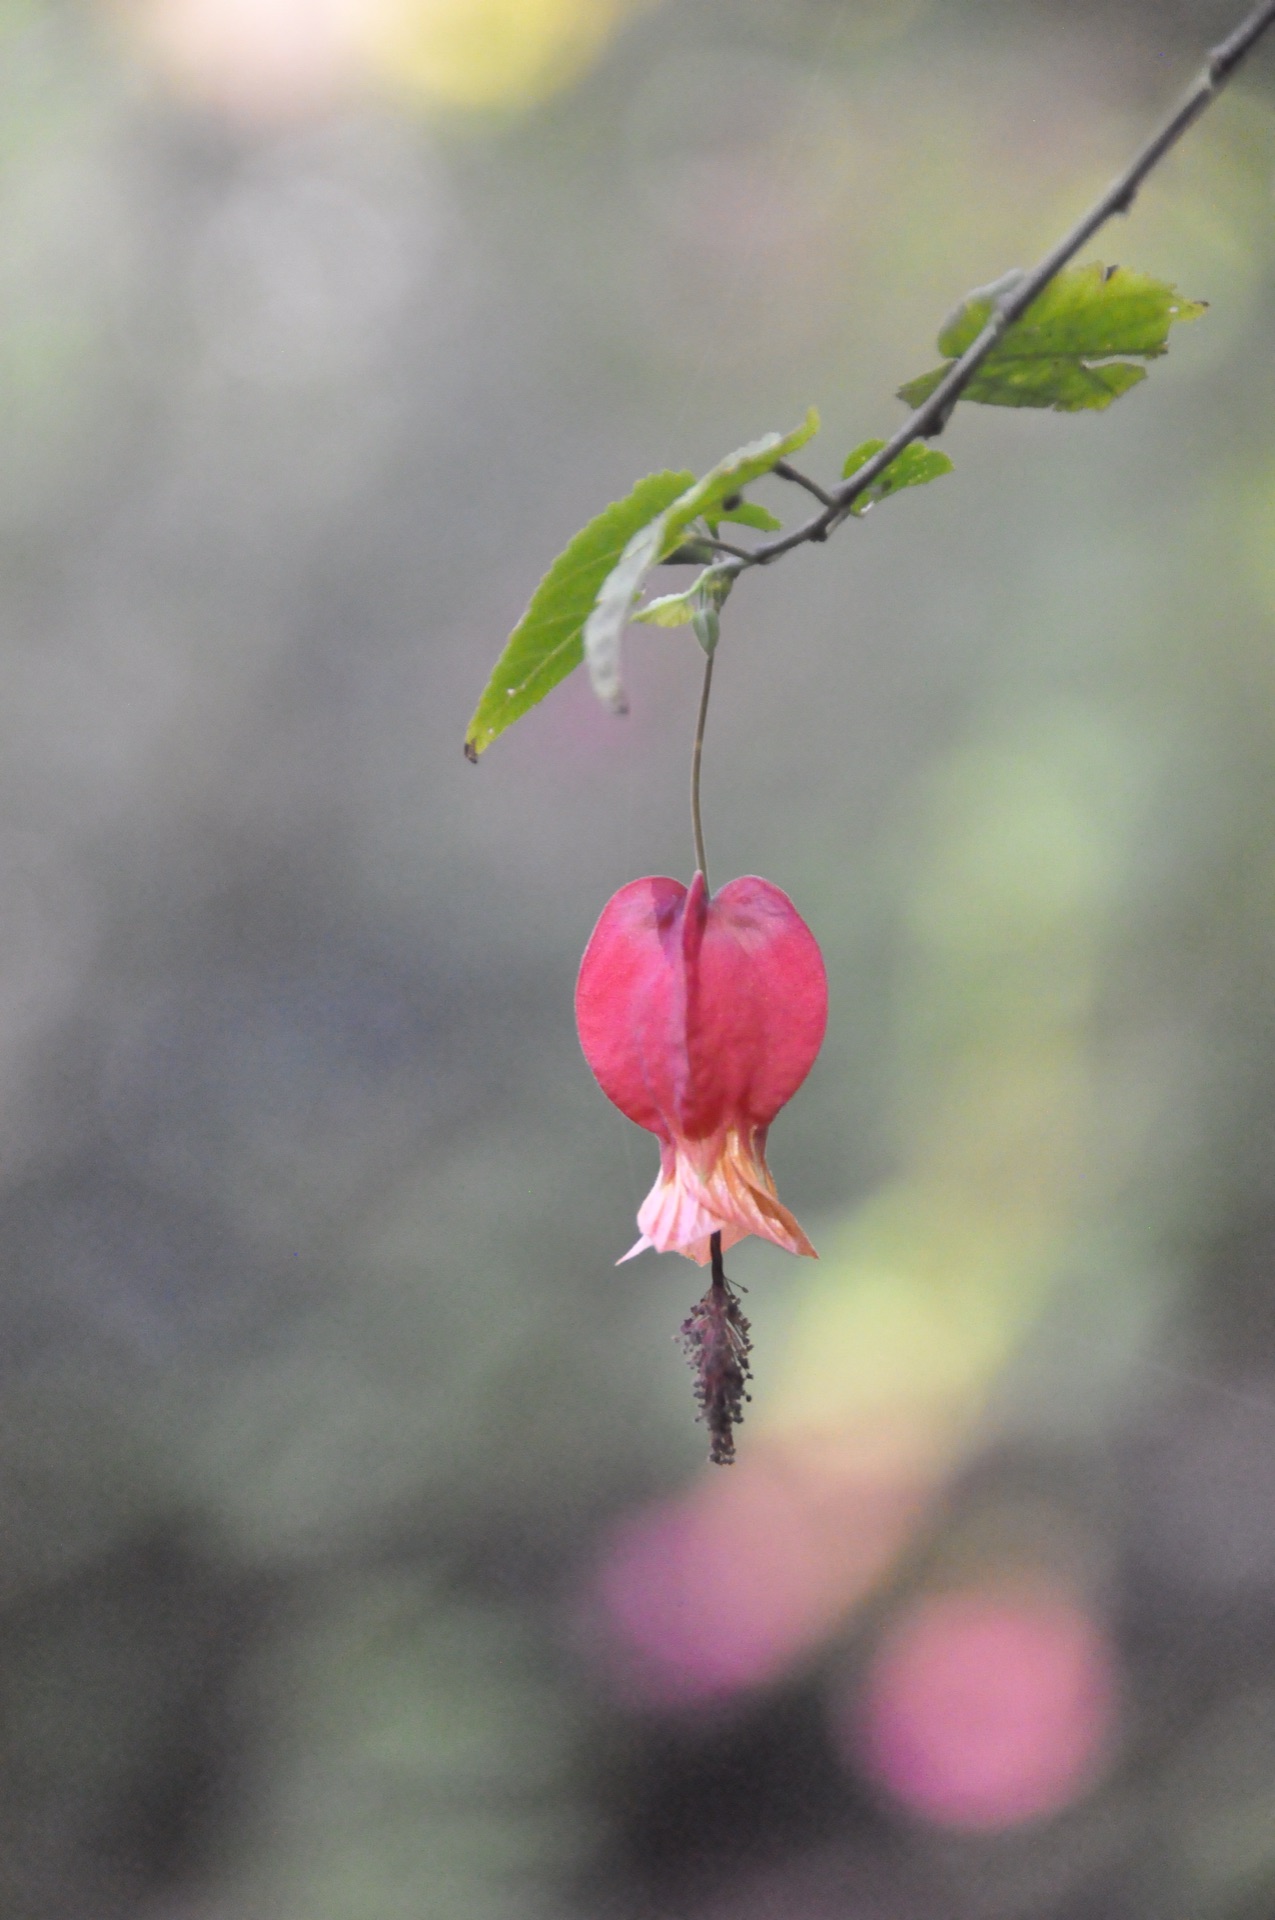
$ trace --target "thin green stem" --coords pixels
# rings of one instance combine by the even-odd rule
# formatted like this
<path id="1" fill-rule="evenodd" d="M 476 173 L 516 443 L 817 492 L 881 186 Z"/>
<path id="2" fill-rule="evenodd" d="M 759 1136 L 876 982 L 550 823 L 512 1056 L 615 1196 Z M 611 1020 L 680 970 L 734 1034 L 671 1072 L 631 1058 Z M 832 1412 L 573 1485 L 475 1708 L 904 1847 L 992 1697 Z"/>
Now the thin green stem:
<path id="1" fill-rule="evenodd" d="M 691 811 L 697 869 L 703 874 L 706 890 L 709 885 L 708 870 L 702 821 L 700 791 L 703 745 L 713 677 L 714 654 L 709 653 L 706 658 L 691 763 Z"/>

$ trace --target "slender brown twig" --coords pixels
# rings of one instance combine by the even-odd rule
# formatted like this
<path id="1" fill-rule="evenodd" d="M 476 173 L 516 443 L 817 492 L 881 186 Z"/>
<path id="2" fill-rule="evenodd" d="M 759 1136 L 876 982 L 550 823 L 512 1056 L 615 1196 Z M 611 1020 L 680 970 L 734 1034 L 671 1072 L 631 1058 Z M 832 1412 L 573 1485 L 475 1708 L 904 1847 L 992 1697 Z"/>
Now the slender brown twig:
<path id="1" fill-rule="evenodd" d="M 769 565 L 798 546 L 824 541 L 899 454 L 915 441 L 941 432 L 962 393 L 1009 328 L 1102 226 L 1117 214 L 1129 211 L 1144 180 L 1210 105 L 1275 20 L 1275 0 L 1263 0 L 1238 27 L 1209 53 L 1204 68 L 1173 111 L 1106 191 L 1030 272 L 1025 273 L 1000 295 L 985 327 L 930 395 L 850 478 L 826 493 L 781 461 L 774 470 L 825 499 L 820 512 L 792 531 L 761 542 L 744 559 L 735 557 L 723 564 L 740 573 L 748 567 Z"/>
<path id="2" fill-rule="evenodd" d="M 795 467 L 790 462 L 782 459 L 776 462 L 772 470 L 775 475 L 801 487 L 819 500 L 823 505 L 828 506 L 835 504 L 833 495 L 819 483 Z"/>
<path id="3" fill-rule="evenodd" d="M 705 537 L 705 543 L 715 551 L 745 562 L 751 562 L 753 555 L 751 550 L 743 548 L 714 536 Z"/>
<path id="4" fill-rule="evenodd" d="M 812 494 L 820 503 L 820 512 L 792 532 L 771 538 L 747 551 L 718 540 L 692 542 L 667 558 L 671 562 L 701 560 L 705 547 L 727 555 L 719 570 L 736 575 L 755 565 L 768 565 L 802 544 L 825 541 L 891 463 L 914 441 L 942 432 L 958 399 L 1005 333 L 1094 234 L 1115 215 L 1129 210 L 1143 181 L 1202 114 L 1275 19 L 1275 0 L 1263 0 L 1230 36 L 1213 49 L 1202 72 L 1175 109 L 1103 195 L 1032 271 L 1013 279 L 999 292 L 987 325 L 923 403 L 850 478 L 829 491 L 785 461 L 776 462 L 774 473 Z M 742 1420 L 750 1371 L 749 1325 L 723 1267 L 721 1233 L 710 1236 L 711 1285 L 682 1325 L 680 1339 L 695 1375 L 698 1414 L 709 1430 L 711 1463 L 729 1465 L 735 1458 L 734 1427 Z M 691 809 L 697 867 L 709 883 L 700 801 L 702 752 L 713 677 L 714 651 L 707 650 L 692 756 Z"/>

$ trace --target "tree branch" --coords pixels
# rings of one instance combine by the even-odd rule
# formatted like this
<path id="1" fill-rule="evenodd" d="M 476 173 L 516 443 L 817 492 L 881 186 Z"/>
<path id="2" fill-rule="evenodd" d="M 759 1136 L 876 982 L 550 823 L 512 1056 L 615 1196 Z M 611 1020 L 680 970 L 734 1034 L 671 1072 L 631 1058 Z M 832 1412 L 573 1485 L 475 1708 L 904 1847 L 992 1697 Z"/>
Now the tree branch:
<path id="1" fill-rule="evenodd" d="M 1001 295 L 986 326 L 927 399 L 852 476 L 830 492 L 821 511 L 797 529 L 762 542 L 748 554 L 747 565 L 768 565 L 800 545 L 824 541 L 892 462 L 913 442 L 940 433 L 964 390 L 1005 333 L 1096 232 L 1117 214 L 1129 211 L 1144 180 L 1204 112 L 1275 20 L 1275 0 L 1265 0 L 1224 40 L 1212 49 L 1200 74 L 1168 118 L 1100 198 L 1034 268 Z M 790 469 L 782 477 L 810 485 Z"/>
<path id="2" fill-rule="evenodd" d="M 801 487 L 821 501 L 826 506 L 834 504 L 833 497 L 823 486 L 793 466 L 786 460 L 778 460 L 771 471 L 778 476 Z"/>

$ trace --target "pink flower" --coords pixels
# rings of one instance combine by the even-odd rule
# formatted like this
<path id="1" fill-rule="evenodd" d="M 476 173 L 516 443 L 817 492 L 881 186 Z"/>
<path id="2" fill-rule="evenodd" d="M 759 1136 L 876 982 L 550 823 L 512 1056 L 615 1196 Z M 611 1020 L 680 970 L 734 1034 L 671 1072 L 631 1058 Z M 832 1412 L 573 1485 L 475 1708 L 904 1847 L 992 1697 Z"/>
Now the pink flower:
<path id="1" fill-rule="evenodd" d="M 764 1156 L 768 1127 L 805 1078 L 817 1056 L 827 1021 L 827 981 L 817 941 L 783 892 L 759 877 L 740 877 L 709 898 L 699 872 L 688 889 L 669 877 L 645 877 L 622 888 L 605 906 L 583 956 L 576 992 L 577 1025 L 584 1053 L 603 1091 L 628 1117 L 657 1136 L 661 1149 L 661 1173 L 637 1216 L 642 1235 L 625 1259 L 649 1247 L 709 1262 L 711 1235 L 721 1232 L 723 1249 L 752 1233 L 797 1254 L 815 1253 L 795 1218 L 780 1203 Z"/>

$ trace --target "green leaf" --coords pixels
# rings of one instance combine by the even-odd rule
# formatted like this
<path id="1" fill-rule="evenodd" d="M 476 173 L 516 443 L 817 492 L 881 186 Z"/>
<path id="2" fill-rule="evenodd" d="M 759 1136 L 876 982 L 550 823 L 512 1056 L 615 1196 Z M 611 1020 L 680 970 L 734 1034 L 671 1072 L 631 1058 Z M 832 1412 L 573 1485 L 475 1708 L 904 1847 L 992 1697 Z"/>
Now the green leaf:
<path id="1" fill-rule="evenodd" d="M 677 547 L 682 535 L 695 519 L 721 511 L 724 502 L 807 442 L 819 428 L 818 414 L 812 407 L 801 424 L 787 434 L 771 433 L 727 456 L 631 537 L 600 589 L 584 627 L 584 653 L 594 691 L 605 705 L 622 712 L 626 706 L 620 676 L 620 644 L 636 598 L 652 568 Z"/>
<path id="2" fill-rule="evenodd" d="M 718 463 L 680 498 L 669 511 L 670 533 L 680 533 L 698 514 L 706 514 L 720 507 L 734 493 L 739 492 L 773 468 L 777 461 L 805 445 L 819 429 L 819 417 L 815 408 L 810 408 L 801 424 L 786 434 L 771 433 L 739 449 Z"/>
<path id="3" fill-rule="evenodd" d="M 1100 410 L 1145 377 L 1146 369 L 1114 356 L 1133 355 L 1146 361 L 1166 353 L 1171 325 L 1197 318 L 1206 304 L 1187 300 L 1170 284 L 1133 270 L 1094 262 L 1061 272 L 1011 327 L 975 375 L 960 398 L 992 405 L 1050 407 L 1060 411 Z M 898 396 L 911 406 L 921 405 L 978 336 L 994 311 L 996 300 L 1013 284 L 1010 277 L 970 294 L 944 325 L 937 344 L 948 362 L 902 387 Z"/>
<path id="4" fill-rule="evenodd" d="M 1134 270 L 1094 262 L 1060 271 L 1009 331 L 997 348 L 997 355 L 1106 357 L 1127 353 L 1153 358 L 1167 351 L 1168 330 L 1176 321 L 1195 319 L 1206 310 L 1206 303 L 1188 301 L 1169 284 Z M 985 290 L 969 297 L 945 324 L 938 341 L 940 352 L 955 359 L 971 345 L 991 315 L 992 301 Z"/>
<path id="5" fill-rule="evenodd" d="M 715 566 L 707 569 L 683 592 L 658 597 L 632 613 L 632 621 L 669 629 L 691 624 L 696 613 L 706 605 L 719 609 L 729 594 L 735 575 L 733 569 Z"/>
<path id="6" fill-rule="evenodd" d="M 1113 400 L 1146 378 L 1147 369 L 1124 360 L 1093 364 L 1062 358 L 1002 363 L 993 356 L 959 398 L 990 405 L 1049 408 L 1059 411 L 1104 410 Z M 950 369 L 950 362 L 898 389 L 898 397 L 914 408 L 922 404 L 937 387 Z"/>
<path id="7" fill-rule="evenodd" d="M 466 756 L 474 762 L 497 736 L 530 710 L 583 660 L 583 628 L 600 589 L 631 537 L 686 491 L 694 476 L 684 471 L 664 471 L 642 478 L 624 500 L 614 503 L 579 532 L 549 568 L 502 653 L 470 723 L 465 744 Z"/>
<path id="8" fill-rule="evenodd" d="M 782 529 L 781 521 L 761 505 L 743 500 L 737 507 L 722 511 L 711 518 L 706 517 L 711 531 L 715 533 L 719 524 L 726 521 L 741 524 L 760 532 L 776 532 Z"/>
<path id="9" fill-rule="evenodd" d="M 671 594 L 651 600 L 644 606 L 634 611 L 631 617 L 634 622 L 648 624 L 667 629 L 673 629 L 690 623 L 697 605 L 692 589 L 683 593 Z"/>
<path id="10" fill-rule="evenodd" d="M 903 450 L 868 487 L 851 508 L 856 515 L 864 514 L 873 503 L 901 490 L 926 483 L 953 471 L 953 463 L 947 455 L 916 441 Z M 886 445 L 883 439 L 865 441 L 847 456 L 842 477 L 847 480 Z"/>

